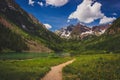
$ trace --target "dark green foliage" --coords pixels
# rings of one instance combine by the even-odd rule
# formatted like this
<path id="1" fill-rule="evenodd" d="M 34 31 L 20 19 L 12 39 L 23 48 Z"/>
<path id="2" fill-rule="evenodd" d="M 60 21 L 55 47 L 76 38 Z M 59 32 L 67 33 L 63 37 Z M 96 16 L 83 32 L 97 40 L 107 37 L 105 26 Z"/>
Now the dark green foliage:
<path id="1" fill-rule="evenodd" d="M 120 42 L 120 35 L 118 34 L 114 35 L 112 35 L 102 36 L 98 38 L 100 39 L 94 40 L 94 42 L 88 45 L 87 45 L 86 49 L 93 50 L 103 50 L 109 53 L 110 52 L 114 52 L 119 53 L 120 51 L 120 44 L 119 46 Z"/>
<path id="2" fill-rule="evenodd" d="M 23 50 L 27 50 L 28 49 L 26 44 L 25 43 L 24 39 L 21 38 L 21 36 L 13 32 L 8 28 L 7 28 L 1 24 L 0 25 L 0 51 L 4 50 L 5 49 L 10 49 L 10 50 L 19 52 Z"/>

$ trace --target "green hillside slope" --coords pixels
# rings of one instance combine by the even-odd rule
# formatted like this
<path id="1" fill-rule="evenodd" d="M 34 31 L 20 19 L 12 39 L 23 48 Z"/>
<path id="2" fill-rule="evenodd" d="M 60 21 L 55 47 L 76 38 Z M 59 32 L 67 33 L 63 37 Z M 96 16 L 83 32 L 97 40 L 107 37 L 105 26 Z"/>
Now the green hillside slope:
<path id="1" fill-rule="evenodd" d="M 114 21 L 111 27 L 107 30 L 105 34 L 92 40 L 90 42 L 86 42 L 89 44 L 86 46 L 86 49 L 93 50 L 103 50 L 105 52 L 114 52 L 119 53 L 120 51 L 120 18 L 118 18 L 118 19 Z"/>
<path id="2" fill-rule="evenodd" d="M 27 50 L 29 51 L 40 52 L 38 51 L 43 52 L 49 52 L 53 50 L 55 51 L 59 51 L 59 47 L 58 49 L 56 46 L 60 47 L 59 46 L 58 44 L 62 42 L 61 38 L 60 38 L 52 32 L 46 29 L 44 25 L 41 23 L 35 18 L 29 14 L 19 7 L 19 5 L 18 5 L 13 1 L 15 0 L 0 0 L 0 6 L 1 4 L 0 11 L 0 21 L 1 25 L 4 25 L 4 27 L 10 28 L 8 29 L 12 31 L 10 32 L 14 32 L 13 37 L 15 33 L 15 35 L 16 35 L 20 34 L 19 35 L 23 40 L 23 41 L 27 46 L 28 47 Z M 13 42 L 14 41 L 11 38 L 9 44 L 12 44 L 10 43 L 18 44 L 14 42 L 17 42 L 17 39 Z M 22 47 L 21 50 L 22 51 L 24 50 L 24 46 L 23 48 L 21 43 L 21 45 L 18 43 L 21 47 Z M 3 49 L 3 46 L 7 46 L 5 45 L 0 45 L 0 48 Z M 1 41 L 0 43 L 5 42 L 1 39 Z M 1 32 L 2 30 L 4 28 L 1 28 Z M 6 34 L 9 34 L 9 33 L 6 32 Z M 1 38 L 3 37 L 1 35 L 0 37 Z M 2 35 L 5 35 L 3 34 L 5 33 L 1 34 Z M 11 37 L 9 35 L 7 36 Z M 9 46 L 12 47 L 14 46 Z M 16 49 L 15 51 L 17 51 Z M 7 40 L 7 37 L 6 38 Z"/>

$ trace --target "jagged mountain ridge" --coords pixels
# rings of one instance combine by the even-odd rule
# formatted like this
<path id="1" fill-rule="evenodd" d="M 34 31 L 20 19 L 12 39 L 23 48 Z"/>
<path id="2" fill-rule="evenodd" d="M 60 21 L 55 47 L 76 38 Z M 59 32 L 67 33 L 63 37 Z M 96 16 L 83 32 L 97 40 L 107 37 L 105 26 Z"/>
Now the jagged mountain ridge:
<path id="1" fill-rule="evenodd" d="M 79 23 L 76 25 L 72 25 L 59 29 L 61 30 L 56 30 L 55 33 L 56 34 L 63 38 L 72 39 L 73 39 L 77 38 L 82 39 L 89 36 L 99 36 L 105 33 L 105 32 L 110 26 L 108 23 L 107 25 L 93 26 L 92 28 L 82 25 Z"/>

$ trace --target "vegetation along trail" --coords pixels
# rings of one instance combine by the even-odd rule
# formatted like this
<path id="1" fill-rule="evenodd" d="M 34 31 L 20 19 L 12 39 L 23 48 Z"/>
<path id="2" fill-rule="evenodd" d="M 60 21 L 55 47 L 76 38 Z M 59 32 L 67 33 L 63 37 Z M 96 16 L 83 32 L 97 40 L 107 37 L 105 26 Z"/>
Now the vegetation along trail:
<path id="1" fill-rule="evenodd" d="M 45 77 L 42 77 L 44 78 L 40 80 L 62 80 L 62 71 L 63 67 L 64 67 L 70 64 L 76 60 L 74 59 L 72 60 L 71 60 L 65 63 L 52 67 L 50 72 L 48 74 L 47 73 Z"/>

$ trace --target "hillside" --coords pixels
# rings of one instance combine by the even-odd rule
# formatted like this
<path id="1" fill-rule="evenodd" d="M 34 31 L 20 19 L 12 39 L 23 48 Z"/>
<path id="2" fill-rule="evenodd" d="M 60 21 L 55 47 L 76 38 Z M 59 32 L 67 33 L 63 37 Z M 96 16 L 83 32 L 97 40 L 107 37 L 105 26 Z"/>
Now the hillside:
<path id="1" fill-rule="evenodd" d="M 74 40 L 69 39 L 66 43 L 63 44 L 65 45 L 64 49 L 68 50 L 72 55 L 77 54 L 88 54 L 101 53 L 99 54 L 104 53 L 119 53 L 120 51 L 120 44 L 119 46 L 120 42 L 120 36 L 119 32 L 120 34 L 119 27 L 120 23 L 120 19 L 119 18 L 113 22 L 111 26 L 109 26 L 109 27 L 105 32 L 105 33 L 99 36 L 95 36 L 87 38 L 87 39 L 78 40 L 74 39 L 76 40 L 72 39 Z M 96 32 L 98 29 L 98 27 L 93 27 Z M 114 33 L 110 33 L 110 31 L 114 31 Z M 102 28 L 104 29 L 103 25 L 102 27 L 101 25 L 101 30 Z"/>
<path id="2" fill-rule="evenodd" d="M 21 51 L 44 52 L 49 52 L 53 50 L 57 51 L 58 49 L 56 48 L 57 44 L 61 42 L 62 40 L 56 35 L 50 31 L 46 29 L 44 25 L 38 21 L 35 17 L 30 14 L 29 14 L 22 9 L 14 0 L 0 0 L 0 6 L 1 4 L 0 11 L 0 23 L 1 31 L 3 31 L 4 32 L 0 32 L 0 39 L 1 37 L 0 44 L 4 43 L 2 44 L 4 45 L 0 45 L 0 51 L 10 50 L 11 51 Z M 15 48 L 13 48 L 15 44 L 20 46 L 15 46 Z M 13 37 L 14 35 L 15 39 L 13 41 Z M 7 42 L 9 44 L 6 44 L 6 40 Z M 15 49 L 18 48 L 19 48 L 19 50 Z M 23 45 L 24 43 L 24 47 Z M 7 41 L 8 40 L 10 41 Z M 24 48 L 25 47 L 27 48 Z"/>
<path id="3" fill-rule="evenodd" d="M 118 20 L 115 20 L 111 26 L 112 27 L 109 27 L 107 31 L 106 30 L 105 34 L 92 40 L 87 42 L 88 46 L 87 44 L 86 49 L 91 50 L 101 50 L 105 52 L 110 53 L 110 52 L 113 53 L 111 52 L 119 53 L 120 51 L 120 44 L 119 46 L 120 42 L 120 27 L 119 29 L 120 23 L 120 18 L 116 19 Z"/>
<path id="4" fill-rule="evenodd" d="M 114 21 L 112 25 L 106 32 L 106 34 L 117 34 L 118 33 L 119 35 L 120 31 L 120 18 L 118 18 L 118 19 Z"/>
<path id="5" fill-rule="evenodd" d="M 114 21 L 112 25 L 105 25 L 95 26 L 91 28 L 88 27 L 80 24 L 75 25 L 71 25 L 69 26 L 56 31 L 55 34 L 47 29 L 46 29 L 44 25 L 36 19 L 33 15 L 26 12 L 21 8 L 20 7 L 14 0 L 0 0 L 0 6 L 1 4 L 0 11 L 0 39 L 1 37 L 0 44 L 0 51 L 16 51 L 21 52 L 19 51 L 36 52 L 49 52 L 54 51 L 61 52 L 80 53 L 88 51 L 102 51 L 106 53 L 109 52 L 119 52 L 120 46 L 118 45 L 119 43 L 120 37 L 119 33 L 120 29 L 119 28 L 120 22 L 120 18 L 119 18 L 115 21 Z"/>

